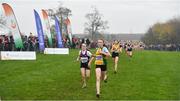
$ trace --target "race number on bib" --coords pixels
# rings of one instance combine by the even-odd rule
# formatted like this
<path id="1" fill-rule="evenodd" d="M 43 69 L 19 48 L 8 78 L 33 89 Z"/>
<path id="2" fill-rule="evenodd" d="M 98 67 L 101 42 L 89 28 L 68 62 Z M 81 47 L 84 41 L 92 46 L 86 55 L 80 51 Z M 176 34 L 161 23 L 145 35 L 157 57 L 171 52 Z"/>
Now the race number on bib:
<path id="1" fill-rule="evenodd" d="M 88 57 L 81 57 L 81 62 L 84 63 L 88 62 Z"/>
<path id="2" fill-rule="evenodd" d="M 96 57 L 95 64 L 98 65 L 103 65 L 103 56 L 101 55 L 97 55 Z"/>
<path id="3" fill-rule="evenodd" d="M 97 57 L 96 55 L 96 60 L 102 60 L 103 59 L 102 55 L 98 55 Z"/>

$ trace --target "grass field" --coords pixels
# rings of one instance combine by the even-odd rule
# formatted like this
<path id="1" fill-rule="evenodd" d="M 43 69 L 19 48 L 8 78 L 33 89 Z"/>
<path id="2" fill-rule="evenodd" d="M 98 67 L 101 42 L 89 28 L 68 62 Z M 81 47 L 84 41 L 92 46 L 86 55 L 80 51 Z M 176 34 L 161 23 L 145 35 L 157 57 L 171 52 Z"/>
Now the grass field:
<path id="1" fill-rule="evenodd" d="M 90 100 L 97 99 L 95 95 L 96 92 L 95 87 L 95 80 L 94 65 L 92 65 L 92 69 L 91 77 L 88 83 L 87 88 L 83 89 L 81 87 L 80 78 L 80 72 L 79 63 L 75 61 L 79 50 L 71 50 L 69 55 L 49 55 L 37 54 L 37 61 L 0 61 L 0 93 L 1 99 L 7 100 L 12 99 L 14 100 L 19 99 L 23 100 L 27 99 L 32 100 L 59 100 L 63 99 L 65 100 L 70 99 L 81 100 L 88 99 Z M 136 51 L 132 59 L 130 59 L 123 53 L 120 57 L 118 72 L 117 74 L 114 74 L 112 68 L 113 64 L 111 58 L 108 61 L 108 74 L 109 76 L 108 83 L 102 83 L 101 94 L 101 99 L 126 100 L 136 99 L 137 100 L 145 100 L 149 99 L 151 100 L 156 99 L 165 100 L 180 100 L 180 52 L 169 52 L 147 51 Z"/>

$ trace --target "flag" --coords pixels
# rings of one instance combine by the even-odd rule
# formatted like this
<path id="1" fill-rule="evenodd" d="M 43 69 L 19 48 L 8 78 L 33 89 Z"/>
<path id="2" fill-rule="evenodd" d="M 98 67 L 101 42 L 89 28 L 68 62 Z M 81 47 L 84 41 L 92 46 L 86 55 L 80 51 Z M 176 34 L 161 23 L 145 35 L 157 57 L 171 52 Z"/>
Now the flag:
<path id="1" fill-rule="evenodd" d="M 44 44 L 44 36 L 42 26 L 41 20 L 39 15 L 35 9 L 34 11 L 35 19 L 37 32 L 38 36 L 39 43 L 39 47 L 40 51 L 43 51 L 45 47 Z"/>
<path id="2" fill-rule="evenodd" d="M 71 23 L 68 17 L 65 21 L 65 22 L 67 26 L 67 31 L 68 37 L 70 41 L 71 45 L 72 43 L 72 34 Z"/>
<path id="3" fill-rule="evenodd" d="M 11 31 L 12 33 L 12 35 L 14 39 L 15 47 L 18 48 L 23 48 L 23 45 L 21 36 L 18 24 L 17 25 L 17 21 L 12 8 L 11 7 L 11 6 L 6 3 L 3 3 L 2 5 L 4 9 L 6 17 L 7 17 L 7 25 Z"/>
<path id="4" fill-rule="evenodd" d="M 60 30 L 60 27 L 59 22 L 56 16 L 55 17 L 55 23 L 56 35 L 58 43 L 57 46 L 59 48 L 63 48 L 64 47 L 63 43 L 62 34 Z"/>
<path id="5" fill-rule="evenodd" d="M 46 34 L 48 38 L 48 42 L 50 46 L 51 48 L 52 46 L 52 38 L 50 30 L 50 26 L 48 18 L 48 15 L 46 11 L 44 10 L 42 10 L 42 14 L 44 19 L 45 29 L 45 34 Z"/>

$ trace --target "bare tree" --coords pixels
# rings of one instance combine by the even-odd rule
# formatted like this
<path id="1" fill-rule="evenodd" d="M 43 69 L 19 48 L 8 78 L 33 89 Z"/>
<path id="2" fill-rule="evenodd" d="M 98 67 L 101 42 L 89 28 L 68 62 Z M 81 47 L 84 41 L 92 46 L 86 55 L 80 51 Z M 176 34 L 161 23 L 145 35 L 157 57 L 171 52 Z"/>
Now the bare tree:
<path id="1" fill-rule="evenodd" d="M 85 25 L 85 30 L 84 28 L 85 32 L 86 32 L 91 35 L 91 37 L 93 40 L 96 35 L 97 34 L 101 33 L 99 32 L 104 30 L 110 27 L 107 26 L 108 22 L 103 20 L 102 19 L 103 15 L 99 13 L 99 12 L 96 7 L 92 7 L 92 9 L 93 9 L 91 13 L 86 14 L 85 16 L 88 21 L 86 23 L 85 21 L 84 27 Z"/>
<path id="2" fill-rule="evenodd" d="M 62 2 L 59 2 L 59 6 L 58 7 L 53 9 L 49 9 L 47 10 L 48 14 L 52 20 L 53 18 L 54 20 L 55 15 L 57 17 L 60 23 L 61 34 L 62 33 L 66 33 L 66 29 L 67 27 L 65 23 L 65 21 L 68 17 L 72 15 L 71 12 L 72 11 L 68 8 L 62 6 Z M 54 27 L 53 25 L 52 27 Z"/>

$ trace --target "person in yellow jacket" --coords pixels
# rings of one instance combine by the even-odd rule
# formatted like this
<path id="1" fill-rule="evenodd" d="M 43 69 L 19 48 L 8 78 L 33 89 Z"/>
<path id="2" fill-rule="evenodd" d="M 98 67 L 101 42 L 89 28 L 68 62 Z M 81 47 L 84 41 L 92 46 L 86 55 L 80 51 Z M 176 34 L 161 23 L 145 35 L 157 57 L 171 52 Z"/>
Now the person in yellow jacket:
<path id="1" fill-rule="evenodd" d="M 118 41 L 116 39 L 113 44 L 111 49 L 113 61 L 114 63 L 114 73 L 117 73 L 117 69 L 119 58 L 119 53 L 123 51 L 122 50 Z"/>
<path id="2" fill-rule="evenodd" d="M 98 47 L 96 53 L 90 60 L 88 65 L 90 66 L 91 63 L 94 58 L 95 58 L 95 63 L 96 67 L 95 71 L 96 75 L 96 97 L 99 98 L 100 96 L 100 84 L 101 80 L 102 80 L 106 81 L 107 79 L 107 73 L 106 75 L 107 71 L 107 57 L 111 56 L 110 55 L 110 53 L 106 47 L 104 47 L 104 41 L 101 39 L 99 39 L 97 45 L 98 43 Z"/>

